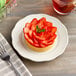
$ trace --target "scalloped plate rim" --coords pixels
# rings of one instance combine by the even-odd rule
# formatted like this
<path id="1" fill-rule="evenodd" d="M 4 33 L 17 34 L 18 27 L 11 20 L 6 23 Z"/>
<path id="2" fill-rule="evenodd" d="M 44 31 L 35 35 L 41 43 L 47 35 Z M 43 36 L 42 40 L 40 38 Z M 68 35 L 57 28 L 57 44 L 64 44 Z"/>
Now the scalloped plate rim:
<path id="1" fill-rule="evenodd" d="M 50 61 L 54 59 L 63 54 L 65 49 L 67 48 L 65 47 L 64 50 L 59 54 L 57 54 L 59 55 L 51 59 L 49 59 L 37 60 L 31 59 L 30 57 L 24 56 L 19 52 L 17 50 L 15 46 L 14 47 L 13 36 L 14 29 L 17 27 L 15 26 L 12 31 L 11 35 L 12 39 L 12 44 L 13 46 L 19 54 L 20 55 L 25 58 L 33 61 L 38 62 Z M 66 27 L 62 24 L 60 20 L 52 16 L 49 17 L 51 17 L 55 19 L 61 23 L 62 25 L 62 27 L 64 27 L 66 31 L 67 35 L 66 39 L 67 37 L 67 39 L 66 47 L 68 45 L 68 33 Z M 50 15 L 44 14 L 33 14 L 29 15 L 19 20 L 16 24 L 27 17 L 33 15 L 44 15 L 48 16 Z"/>

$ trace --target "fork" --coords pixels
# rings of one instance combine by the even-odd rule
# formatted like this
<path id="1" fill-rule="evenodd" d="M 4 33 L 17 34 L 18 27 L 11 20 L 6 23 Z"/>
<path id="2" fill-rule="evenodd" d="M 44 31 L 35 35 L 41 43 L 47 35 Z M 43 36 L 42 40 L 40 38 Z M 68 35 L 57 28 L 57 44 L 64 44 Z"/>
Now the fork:
<path id="1" fill-rule="evenodd" d="M 0 51 L 0 58 L 5 61 L 9 63 L 10 65 L 11 63 L 11 66 L 16 74 L 16 76 L 22 76 L 20 72 L 16 69 L 14 65 L 11 61 L 10 59 L 10 55 L 7 53 L 5 48 L 1 42 L 0 43 L 0 49 L 3 49 L 1 50 Z"/>

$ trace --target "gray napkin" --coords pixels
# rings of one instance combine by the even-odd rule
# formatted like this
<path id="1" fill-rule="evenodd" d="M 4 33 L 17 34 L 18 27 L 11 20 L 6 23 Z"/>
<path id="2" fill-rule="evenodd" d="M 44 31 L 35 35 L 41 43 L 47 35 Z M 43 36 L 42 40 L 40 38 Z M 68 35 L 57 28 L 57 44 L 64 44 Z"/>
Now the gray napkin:
<path id="1" fill-rule="evenodd" d="M 0 32 L 0 41 L 5 47 L 7 51 L 11 57 L 11 60 L 14 65 L 17 69 L 17 71 L 18 69 L 20 73 L 21 71 L 22 76 L 32 76 L 32 75 L 27 68 L 22 62 L 13 50 L 6 40 Z M 11 67 L 12 66 L 8 65 L 8 63 L 0 59 L 0 76 L 16 76 L 16 75 L 14 71 Z M 1 50 L 1 49 L 0 48 L 0 50 Z"/>

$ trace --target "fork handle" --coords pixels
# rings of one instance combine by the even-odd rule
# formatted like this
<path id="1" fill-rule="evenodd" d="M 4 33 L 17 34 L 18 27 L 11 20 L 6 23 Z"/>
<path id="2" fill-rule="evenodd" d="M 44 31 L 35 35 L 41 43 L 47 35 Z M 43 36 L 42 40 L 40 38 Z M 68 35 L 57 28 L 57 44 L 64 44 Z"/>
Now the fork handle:
<path id="1" fill-rule="evenodd" d="M 16 68 L 13 63 L 9 60 L 10 61 L 8 61 L 10 65 L 11 63 L 11 66 L 16 74 L 18 76 L 23 76 L 21 74 Z"/>

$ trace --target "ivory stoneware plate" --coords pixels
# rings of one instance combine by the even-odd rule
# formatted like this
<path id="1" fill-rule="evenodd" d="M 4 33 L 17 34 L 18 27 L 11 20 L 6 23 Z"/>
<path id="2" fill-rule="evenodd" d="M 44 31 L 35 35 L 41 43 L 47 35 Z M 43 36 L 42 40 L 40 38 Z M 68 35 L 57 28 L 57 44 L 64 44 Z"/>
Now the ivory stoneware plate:
<path id="1" fill-rule="evenodd" d="M 49 61 L 54 59 L 62 54 L 63 54 L 63 51 L 64 53 L 66 46 L 67 48 L 68 40 L 68 33 L 66 27 L 61 23 L 62 22 L 57 19 L 57 18 L 44 14 L 31 14 L 33 15 L 29 15 L 18 21 L 15 26 L 13 30 L 12 31 L 12 35 L 11 33 L 12 39 L 12 44 L 13 46 L 20 55 L 25 58 L 33 61 L 38 62 Z M 52 48 L 45 52 L 37 52 L 33 51 L 27 47 L 28 46 L 24 43 L 23 39 L 24 41 L 23 36 L 23 29 L 25 25 L 27 22 L 31 22 L 33 18 L 35 18 L 39 19 L 43 17 L 45 17 L 47 21 L 52 22 L 55 27 L 56 25 L 57 29 L 57 37 L 56 41 L 53 46 Z"/>

